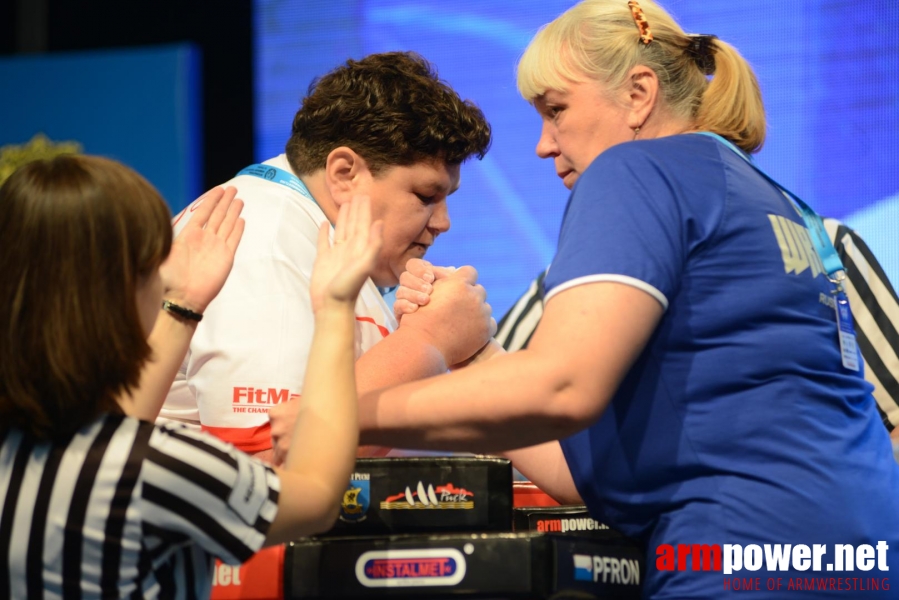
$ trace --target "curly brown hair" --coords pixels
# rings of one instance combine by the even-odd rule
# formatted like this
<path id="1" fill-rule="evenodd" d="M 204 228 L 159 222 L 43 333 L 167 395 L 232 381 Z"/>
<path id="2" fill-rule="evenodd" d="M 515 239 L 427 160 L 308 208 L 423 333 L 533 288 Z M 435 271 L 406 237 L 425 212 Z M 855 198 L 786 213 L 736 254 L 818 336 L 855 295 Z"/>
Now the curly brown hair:
<path id="1" fill-rule="evenodd" d="M 439 79 L 435 70 L 427 60 L 413 52 L 390 52 L 370 55 L 360 60 L 351 60 L 314 81 L 294 118 L 291 136 L 286 147 L 287 157 L 295 173 L 302 175 L 324 168 L 328 154 L 336 147 L 347 146 L 363 157 L 372 173 L 376 174 L 389 166 L 406 166 L 424 161 L 439 160 L 449 164 L 460 164 L 473 155 L 483 159 L 491 144 L 491 130 L 481 110 L 471 101 L 461 99 L 451 87 Z"/>

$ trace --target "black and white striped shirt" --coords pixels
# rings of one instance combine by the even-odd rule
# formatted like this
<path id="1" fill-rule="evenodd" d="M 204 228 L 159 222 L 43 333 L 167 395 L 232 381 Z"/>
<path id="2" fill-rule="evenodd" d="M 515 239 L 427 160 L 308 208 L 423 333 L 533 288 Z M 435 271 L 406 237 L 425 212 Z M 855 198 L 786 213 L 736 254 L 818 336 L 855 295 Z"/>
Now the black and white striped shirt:
<path id="1" fill-rule="evenodd" d="M 865 379 L 875 387 L 873 392 L 883 424 L 891 431 L 899 424 L 899 298 L 880 265 L 866 244 L 856 232 L 834 219 L 824 219 L 825 227 L 843 263 L 847 280 L 844 285 L 851 310 L 858 343 L 865 365 Z"/>
<path id="2" fill-rule="evenodd" d="M 233 565 L 244 561 L 261 547 L 276 512 L 280 485 L 277 475 L 268 467 L 210 435 L 176 426 L 158 426 L 132 418 L 108 415 L 81 429 L 67 444 L 36 443 L 16 429 L 0 433 L 0 598 L 209 598 L 215 557 Z"/>
<path id="3" fill-rule="evenodd" d="M 837 220 L 823 219 L 826 230 L 843 263 L 847 280 L 844 285 L 852 312 L 858 344 L 864 363 L 865 379 L 875 387 L 873 393 L 881 419 L 890 432 L 899 425 L 899 299 L 880 265 L 866 244 L 858 234 Z M 527 346 L 542 316 L 545 290 L 543 284 L 546 272 L 542 272 L 530 285 L 528 289 L 501 319 L 495 339 L 508 351 L 516 351 Z"/>

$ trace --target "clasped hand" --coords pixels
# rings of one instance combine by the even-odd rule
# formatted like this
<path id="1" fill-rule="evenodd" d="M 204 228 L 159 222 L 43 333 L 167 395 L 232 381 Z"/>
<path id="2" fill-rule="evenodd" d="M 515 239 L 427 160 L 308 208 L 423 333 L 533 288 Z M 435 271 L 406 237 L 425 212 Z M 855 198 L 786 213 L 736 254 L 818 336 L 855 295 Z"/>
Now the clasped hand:
<path id="1" fill-rule="evenodd" d="M 437 348 L 442 352 L 447 364 L 453 367 L 461 366 L 489 343 L 497 328 L 490 305 L 486 301 L 486 289 L 477 283 L 477 270 L 468 265 L 457 269 L 450 267 L 436 267 L 421 259 L 411 259 L 406 266 L 408 270 L 401 275 L 394 311 L 402 327 L 413 327 L 429 337 Z"/>

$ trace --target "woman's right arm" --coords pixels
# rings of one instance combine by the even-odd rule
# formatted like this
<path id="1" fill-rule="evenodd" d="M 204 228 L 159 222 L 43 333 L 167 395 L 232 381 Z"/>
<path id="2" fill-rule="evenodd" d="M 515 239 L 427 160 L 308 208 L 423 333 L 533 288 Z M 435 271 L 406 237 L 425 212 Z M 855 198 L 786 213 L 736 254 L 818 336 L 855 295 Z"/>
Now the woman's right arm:
<path id="1" fill-rule="evenodd" d="M 369 198 L 359 198 L 341 208 L 335 228 L 333 246 L 328 243 L 329 226 L 324 224 L 319 234 L 317 256 L 310 284 L 315 322 L 315 328 L 298 415 L 294 427 L 292 442 L 283 467 L 275 467 L 281 482 L 277 513 L 266 538 L 266 545 L 282 543 L 330 529 L 335 520 L 354 465 L 358 440 L 357 400 L 354 368 L 355 304 L 359 291 L 373 268 L 381 243 L 381 223 L 372 224 Z"/>

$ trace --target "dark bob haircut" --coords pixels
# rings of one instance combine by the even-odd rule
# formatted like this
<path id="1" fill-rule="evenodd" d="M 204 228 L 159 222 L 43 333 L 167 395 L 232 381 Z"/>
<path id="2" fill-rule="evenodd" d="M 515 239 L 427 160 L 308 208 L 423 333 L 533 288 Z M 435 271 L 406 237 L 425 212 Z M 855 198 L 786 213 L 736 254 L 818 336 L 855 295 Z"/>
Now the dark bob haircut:
<path id="1" fill-rule="evenodd" d="M 490 146 L 491 130 L 481 110 L 470 101 L 463 101 L 454 90 L 441 80 L 429 62 L 415 53 L 392 52 L 370 55 L 360 60 L 351 60 L 313 82 L 294 119 L 291 136 L 285 149 L 292 169 L 298 174 L 307 174 L 325 167 L 327 156 L 336 147 L 347 146 L 363 157 L 372 173 L 377 174 L 391 166 L 407 166 L 424 161 L 440 161 L 451 165 L 460 164 L 473 155 L 483 158 Z"/>
<path id="2" fill-rule="evenodd" d="M 172 232 L 168 207 L 154 188 L 136 172 L 112 160 L 96 157 L 68 155 L 26 164 L 10 176 L 0 188 L 0 235 L 5 249 L 0 255 L 0 305 L 5 309 L 0 320 L 0 432 L 11 426 L 41 440 L 62 440 L 106 412 L 122 413 L 115 399 L 138 385 L 141 368 L 151 353 L 136 305 L 136 287 L 164 261 L 171 248 Z"/>

